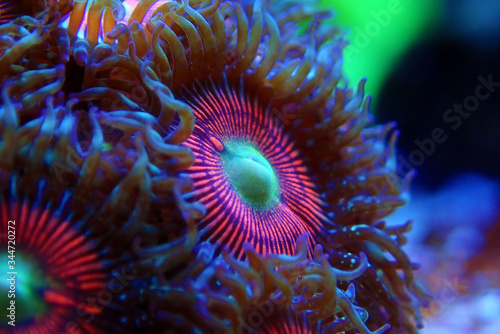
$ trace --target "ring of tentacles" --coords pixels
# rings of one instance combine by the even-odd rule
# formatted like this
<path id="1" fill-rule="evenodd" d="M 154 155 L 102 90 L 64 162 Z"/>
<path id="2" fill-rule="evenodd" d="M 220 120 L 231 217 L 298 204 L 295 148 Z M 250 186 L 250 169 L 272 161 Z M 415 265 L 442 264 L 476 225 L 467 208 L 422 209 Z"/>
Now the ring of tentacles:
<path id="1" fill-rule="evenodd" d="M 364 96 L 364 80 L 354 89 L 349 88 L 342 74 L 342 50 L 346 44 L 337 28 L 321 23 L 329 12 L 298 1 L 244 1 L 196 0 L 123 2 L 119 0 L 51 1 L 3 5 L 0 24 L 1 138 L 0 153 L 2 225 L 13 214 L 19 225 L 31 272 L 38 273 L 41 285 L 26 283 L 36 307 L 24 316 L 22 325 L 36 333 L 68 331 L 67 323 L 86 333 L 128 332 L 313 333 L 350 333 L 415 332 L 422 325 L 418 309 L 429 300 L 414 278 L 414 266 L 402 250 L 410 223 L 390 228 L 381 220 L 405 202 L 404 198 L 412 173 L 400 178 L 396 173 L 395 144 L 398 134 L 393 124 L 375 125 L 370 110 L 370 98 Z M 87 294 L 102 293 L 117 271 L 132 279 L 125 289 L 110 294 L 111 302 L 81 309 Z M 72 311 L 59 313 L 56 320 L 41 316 L 54 303 L 72 305 Z M 95 262 L 72 274 L 76 263 L 94 258 Z"/>

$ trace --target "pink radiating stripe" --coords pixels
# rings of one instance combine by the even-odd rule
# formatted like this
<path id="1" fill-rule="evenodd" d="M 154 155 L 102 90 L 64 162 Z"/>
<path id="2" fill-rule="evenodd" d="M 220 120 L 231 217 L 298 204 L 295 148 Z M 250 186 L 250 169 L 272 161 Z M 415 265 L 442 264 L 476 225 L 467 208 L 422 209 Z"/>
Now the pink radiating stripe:
<path id="1" fill-rule="evenodd" d="M 196 156 L 195 165 L 187 171 L 193 179 L 195 188 L 190 197 L 210 207 L 208 213 L 199 224 L 202 228 L 202 238 L 216 243 L 220 246 L 229 246 L 232 253 L 239 257 L 243 256 L 242 243 L 249 242 L 260 252 L 265 254 L 272 252 L 294 254 L 296 239 L 304 232 L 314 235 L 322 232 L 325 217 L 322 202 L 308 174 L 308 170 L 303 161 L 290 136 L 280 126 L 276 126 L 276 118 L 270 113 L 266 113 L 256 100 L 241 96 L 234 90 L 228 91 L 223 87 L 198 87 L 193 91 L 184 95 L 184 99 L 192 108 L 196 118 L 196 125 L 193 134 L 185 144 L 193 150 Z M 270 163 L 279 179 L 280 189 L 280 202 L 272 210 L 260 211 L 246 205 L 225 178 L 225 174 L 220 156 L 224 142 L 238 137 L 252 143 Z M 312 255 L 313 239 L 310 235 L 310 255 Z"/>
<path id="2" fill-rule="evenodd" d="M 15 200 L 0 194 L 0 217 L 4 218 L 0 224 L 0 231 L 7 231 L 8 219 L 16 221 L 16 230 L 19 234 L 16 239 L 16 251 L 25 253 L 38 263 L 45 276 L 59 283 L 55 287 L 49 287 L 43 292 L 45 301 L 48 305 L 48 310 L 29 323 L 19 325 L 15 329 L 21 333 L 57 333 L 63 331 L 66 323 L 72 320 L 74 310 L 91 291 L 98 291 L 104 287 L 106 275 L 102 270 L 102 264 L 97 252 L 80 232 L 73 228 L 72 222 L 56 217 L 51 209 L 42 209 L 21 198 Z M 86 332 L 91 333 L 98 333 L 92 324 Z M 6 240 L 1 239 L 0 244 L 6 245 Z"/>

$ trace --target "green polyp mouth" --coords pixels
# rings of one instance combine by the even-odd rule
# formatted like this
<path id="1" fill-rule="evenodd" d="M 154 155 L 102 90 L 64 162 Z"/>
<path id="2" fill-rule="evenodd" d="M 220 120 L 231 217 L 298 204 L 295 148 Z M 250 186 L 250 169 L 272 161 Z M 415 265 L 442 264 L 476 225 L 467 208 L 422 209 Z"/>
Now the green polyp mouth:
<path id="1" fill-rule="evenodd" d="M 243 202 L 255 209 L 260 210 L 264 210 L 272 208 L 278 202 L 279 196 L 279 183 L 273 168 L 263 155 L 251 143 L 241 140 L 232 139 L 224 143 L 225 148 L 221 155 L 225 173 L 233 187 L 239 195 Z"/>
<path id="2" fill-rule="evenodd" d="M 0 296 L 0 305 L 4 318 L 9 319 L 7 316 L 11 313 L 15 313 L 16 322 L 32 321 L 39 315 L 45 313 L 48 308 L 47 302 L 44 300 L 43 291 L 49 287 L 42 271 L 35 261 L 26 256 L 19 251 L 17 251 L 14 258 L 15 264 L 11 269 L 7 264 L 11 259 L 5 258 L 5 264 L 0 285 L 2 292 Z M 12 301 L 14 301 L 15 311 L 11 312 L 8 307 L 12 308 Z"/>

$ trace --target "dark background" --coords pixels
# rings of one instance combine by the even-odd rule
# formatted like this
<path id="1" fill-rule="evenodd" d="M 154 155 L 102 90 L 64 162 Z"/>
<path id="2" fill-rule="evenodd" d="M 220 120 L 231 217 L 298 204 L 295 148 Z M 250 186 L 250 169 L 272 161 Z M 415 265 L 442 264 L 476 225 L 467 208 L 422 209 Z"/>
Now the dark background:
<path id="1" fill-rule="evenodd" d="M 399 155 L 411 163 L 410 154 L 416 150 L 421 150 L 414 141 L 427 142 L 427 153 L 419 166 L 422 154 L 414 153 L 412 164 L 419 174 L 414 183 L 418 187 L 436 189 L 452 177 L 465 172 L 480 173 L 495 179 L 500 179 L 500 1 L 490 0 L 448 0 L 446 4 L 444 17 L 436 29 L 408 51 L 401 62 L 395 66 L 384 86 L 378 102 L 377 115 L 380 122 L 396 120 L 401 131 L 399 146 Z M 449 108 L 453 109 L 454 104 L 463 104 L 467 97 L 475 95 L 475 89 L 480 84 L 479 75 L 486 79 L 490 76 L 498 85 L 488 98 L 480 102 L 476 110 L 470 113 L 469 117 L 456 120 L 447 122 L 443 119 Z M 432 139 L 432 131 L 440 127 L 444 132 L 445 142 L 436 143 L 433 153 L 432 146 L 427 139 Z M 447 116 L 458 115 L 449 111 Z"/>

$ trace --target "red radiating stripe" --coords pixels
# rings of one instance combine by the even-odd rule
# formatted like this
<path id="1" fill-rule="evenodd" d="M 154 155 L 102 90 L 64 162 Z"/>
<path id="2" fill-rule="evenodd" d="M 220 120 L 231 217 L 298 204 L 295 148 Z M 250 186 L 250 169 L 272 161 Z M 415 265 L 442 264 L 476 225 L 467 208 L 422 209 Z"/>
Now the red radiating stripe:
<path id="1" fill-rule="evenodd" d="M 4 220 L 0 224 L 0 232 L 6 232 L 8 220 L 16 220 L 16 250 L 23 253 L 36 262 L 51 285 L 55 281 L 56 290 L 51 286 L 43 291 L 43 297 L 48 306 L 48 310 L 30 321 L 16 325 L 16 333 L 38 333 L 49 334 L 63 332 L 66 324 L 74 318 L 74 308 L 81 304 L 90 293 L 94 294 L 105 286 L 105 280 L 107 276 L 102 270 L 102 264 L 97 253 L 85 237 L 78 230 L 74 229 L 72 223 L 54 215 L 52 209 L 40 209 L 26 199 L 21 198 L 14 200 L 3 194 L 0 198 L 0 217 Z M 98 333 L 93 325 L 87 325 L 86 333 Z M 6 240 L 2 239 L 0 243 L 5 244 Z M 100 313 L 100 309 L 95 309 L 96 313 Z"/>
<path id="2" fill-rule="evenodd" d="M 249 242 L 260 252 L 265 254 L 272 252 L 294 254 L 296 239 L 304 232 L 314 235 L 322 232 L 325 216 L 322 202 L 308 174 L 308 170 L 293 142 L 272 112 L 266 112 L 256 99 L 241 96 L 239 92 L 215 85 L 214 87 L 197 87 L 194 91 L 184 94 L 184 99 L 192 108 L 196 118 L 195 130 L 186 143 L 193 151 L 196 157 L 194 166 L 188 170 L 194 184 L 194 189 L 189 197 L 206 205 L 208 213 L 200 223 L 202 238 L 213 242 L 221 246 L 229 246 L 233 254 L 242 257 L 242 242 Z M 237 138 L 251 142 L 259 150 L 272 166 L 279 180 L 280 203 L 275 207 L 268 210 L 260 210 L 249 207 L 242 200 L 226 179 L 220 155 L 225 141 Z M 314 246 L 310 237 L 310 256 Z"/>

